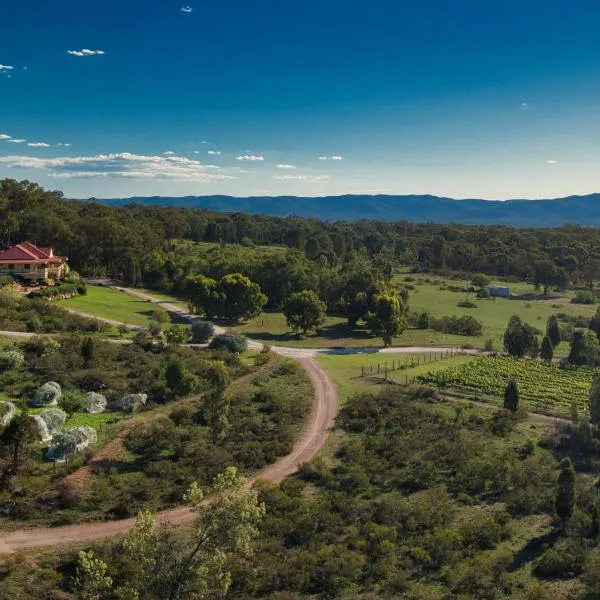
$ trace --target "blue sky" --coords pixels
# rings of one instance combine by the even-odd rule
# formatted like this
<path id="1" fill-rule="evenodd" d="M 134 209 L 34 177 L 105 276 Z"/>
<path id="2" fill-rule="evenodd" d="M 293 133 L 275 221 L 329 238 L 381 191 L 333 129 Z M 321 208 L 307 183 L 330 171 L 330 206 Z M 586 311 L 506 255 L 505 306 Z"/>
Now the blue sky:
<path id="1" fill-rule="evenodd" d="M 250 194 L 427 193 L 456 197 L 529 198 L 600 192 L 600 5 L 597 1 L 479 0 L 302 0 L 189 0 L 130 0 L 87 2 L 68 0 L 7 0 L 0 9 L 4 32 L 0 38 L 0 177 L 27 178 L 74 196 Z"/>

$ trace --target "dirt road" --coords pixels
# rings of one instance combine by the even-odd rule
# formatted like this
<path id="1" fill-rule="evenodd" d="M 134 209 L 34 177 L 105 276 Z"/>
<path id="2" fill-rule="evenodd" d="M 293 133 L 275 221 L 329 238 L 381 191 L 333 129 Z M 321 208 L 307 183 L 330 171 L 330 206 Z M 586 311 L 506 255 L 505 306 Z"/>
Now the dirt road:
<path id="1" fill-rule="evenodd" d="M 279 483 L 297 470 L 298 466 L 314 457 L 326 441 L 330 429 L 334 423 L 338 407 L 338 399 L 335 387 L 324 371 L 309 357 L 297 359 L 306 370 L 314 386 L 314 396 L 309 418 L 300 437 L 296 442 L 290 454 L 280 459 L 249 479 L 249 486 L 259 479 Z M 131 518 L 117 521 L 65 526 L 54 528 L 40 528 L 10 532 L 0 534 L 0 555 L 5 555 L 16 551 L 89 542 L 125 533 L 134 525 L 135 519 Z M 160 512 L 157 517 L 160 523 L 184 524 L 193 520 L 193 515 L 185 506 Z"/>

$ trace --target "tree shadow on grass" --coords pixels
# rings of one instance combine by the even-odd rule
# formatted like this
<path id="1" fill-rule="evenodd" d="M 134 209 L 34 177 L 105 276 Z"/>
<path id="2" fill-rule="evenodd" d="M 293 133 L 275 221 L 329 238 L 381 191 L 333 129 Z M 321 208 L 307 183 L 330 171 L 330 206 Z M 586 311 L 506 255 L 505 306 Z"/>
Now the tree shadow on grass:
<path id="1" fill-rule="evenodd" d="M 244 333 L 247 337 L 269 342 L 292 342 L 316 340 L 324 340 L 331 341 L 333 346 L 338 342 L 346 340 L 350 343 L 358 341 L 367 340 L 372 341 L 375 346 L 378 340 L 371 335 L 368 331 L 345 323 L 337 323 L 319 328 L 318 333 L 311 333 L 304 335 L 298 335 L 292 332 L 279 333 L 277 334 L 264 331 L 245 331 Z"/>
<path id="2" fill-rule="evenodd" d="M 533 561 L 542 555 L 550 546 L 554 545 L 561 535 L 561 530 L 556 528 L 544 534 L 530 540 L 514 555 L 512 563 L 506 568 L 510 572 L 516 571 L 523 567 L 525 564 Z"/>

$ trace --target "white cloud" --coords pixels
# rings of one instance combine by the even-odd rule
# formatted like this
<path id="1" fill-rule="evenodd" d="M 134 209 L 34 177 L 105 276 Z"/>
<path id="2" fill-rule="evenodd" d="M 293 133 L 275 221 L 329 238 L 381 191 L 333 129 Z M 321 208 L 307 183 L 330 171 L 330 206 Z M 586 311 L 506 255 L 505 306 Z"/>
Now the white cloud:
<path id="1" fill-rule="evenodd" d="M 169 150 L 164 152 L 163 151 L 163 155 L 170 156 L 177 154 L 173 151 Z"/>
<path id="2" fill-rule="evenodd" d="M 57 146 L 62 147 L 70 147 L 73 145 L 70 143 L 65 143 L 59 142 L 57 145 Z"/>
<path id="3" fill-rule="evenodd" d="M 264 157 L 260 155 L 246 154 L 235 157 L 237 161 L 264 161 Z"/>
<path id="4" fill-rule="evenodd" d="M 30 147 L 35 147 L 46 148 L 50 147 L 50 144 L 42 142 L 30 142 L 26 145 Z"/>
<path id="5" fill-rule="evenodd" d="M 14 70 L 14 68 L 13 66 L 0 64 L 0 72 L 3 71 L 10 71 Z"/>
<path id="6" fill-rule="evenodd" d="M 339 161 L 344 160 L 343 156 L 338 155 L 324 156 L 325 155 L 317 157 L 319 160 L 324 161 L 331 160 L 335 161 Z"/>
<path id="7" fill-rule="evenodd" d="M 84 48 L 80 50 L 69 50 L 66 52 L 70 55 L 79 57 L 104 55 L 106 51 L 100 50 L 92 50 Z"/>
<path id="8" fill-rule="evenodd" d="M 555 160 L 547 160 L 546 163 L 549 164 L 557 164 L 557 161 Z"/>
<path id="9" fill-rule="evenodd" d="M 7 134 L 0 134 L 0 140 L 9 140 L 13 137 Z"/>
<path id="10" fill-rule="evenodd" d="M 179 10 L 182 12 L 187 13 L 191 13 L 193 12 L 193 8 L 190 6 L 184 6 Z"/>
<path id="11" fill-rule="evenodd" d="M 0 157 L 0 163 L 13 168 L 36 169 L 45 169 L 50 176 L 63 179 L 78 178 L 100 178 L 123 179 L 156 180 L 170 180 L 204 182 L 233 179 L 233 176 L 212 172 L 219 167 L 211 165 L 203 165 L 199 161 L 177 156 L 150 156 L 136 155 L 128 152 L 115 154 L 102 154 L 94 156 L 82 156 L 51 158 L 40 158 L 28 156 L 8 156 Z"/>
<path id="12" fill-rule="evenodd" d="M 209 155 L 213 155 L 216 156 L 221 155 L 221 151 L 210 150 L 207 152 Z"/>
<path id="13" fill-rule="evenodd" d="M 277 163 L 276 168 L 281 169 L 293 169 L 297 168 L 293 165 L 289 164 L 278 164 Z"/>
<path id="14" fill-rule="evenodd" d="M 328 180 L 331 178 L 327 175 L 312 175 L 296 174 L 291 175 L 276 175 L 271 178 L 277 180 L 292 181 L 319 182 Z"/>
<path id="15" fill-rule="evenodd" d="M 23 143 L 27 141 L 26 139 L 19 139 L 11 138 L 6 141 L 13 143 Z"/>

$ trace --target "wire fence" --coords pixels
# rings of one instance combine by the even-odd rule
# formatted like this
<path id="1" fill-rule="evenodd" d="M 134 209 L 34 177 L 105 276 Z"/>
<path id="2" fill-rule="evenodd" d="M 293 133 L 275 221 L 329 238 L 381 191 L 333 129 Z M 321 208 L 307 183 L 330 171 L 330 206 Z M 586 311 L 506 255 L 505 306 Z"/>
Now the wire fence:
<path id="1" fill-rule="evenodd" d="M 407 355 L 402 358 L 366 365 L 361 366 L 361 377 L 377 378 L 390 383 L 403 383 L 406 385 L 415 381 L 416 377 L 406 372 L 402 375 L 397 371 L 408 371 L 416 367 L 441 361 L 462 354 L 461 350 L 452 348 L 442 351 Z M 393 378 L 389 375 L 395 374 Z"/>

